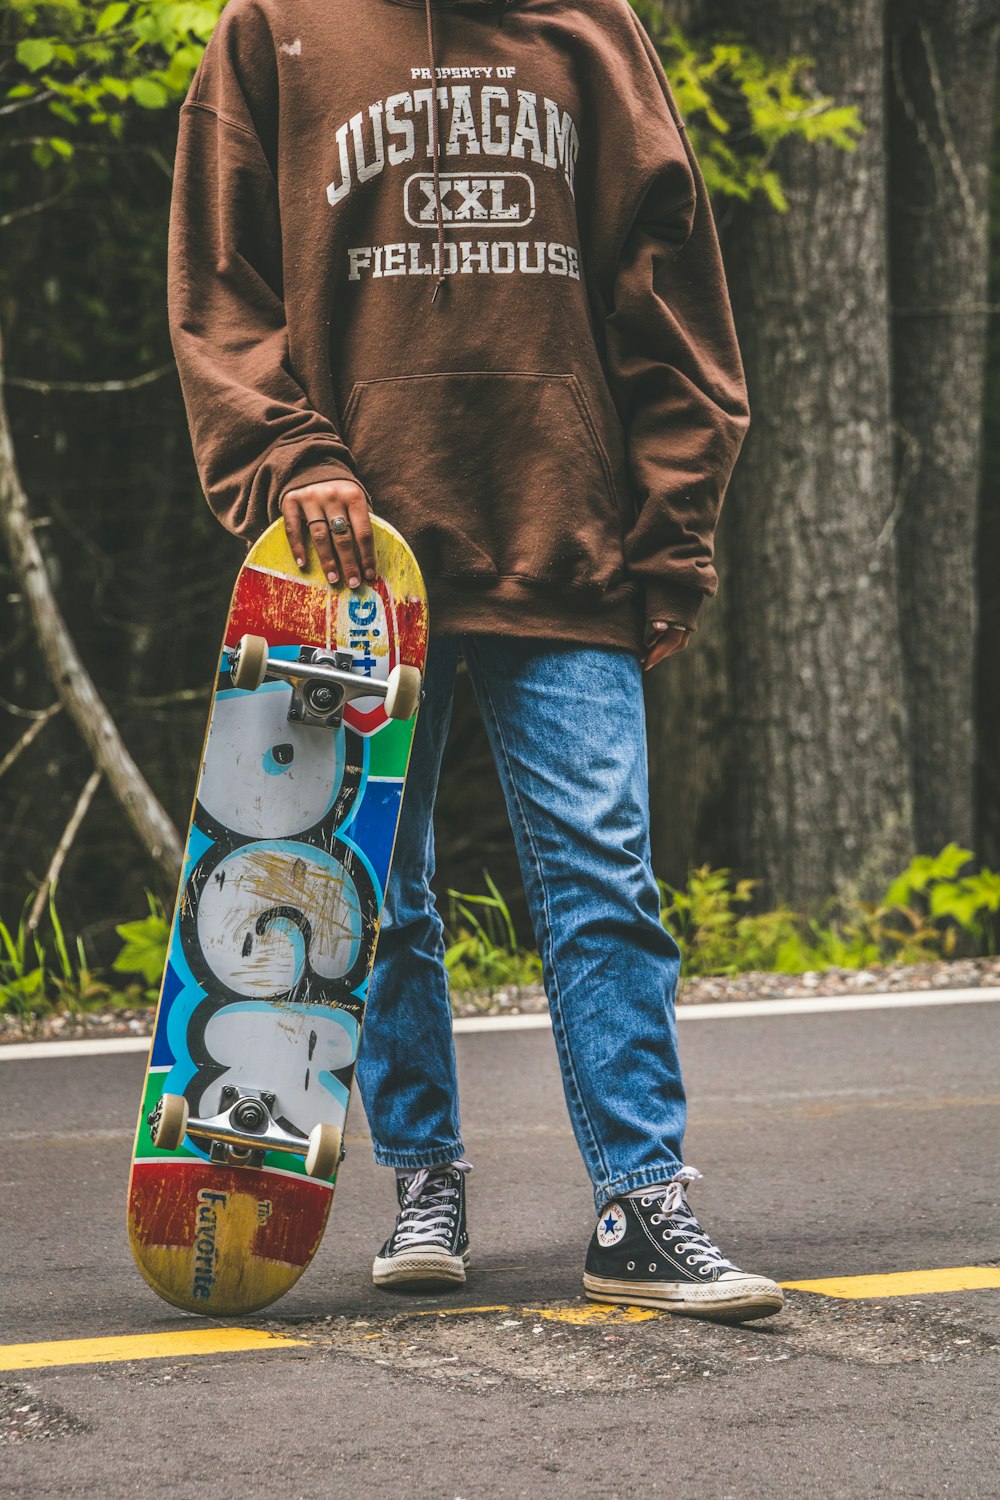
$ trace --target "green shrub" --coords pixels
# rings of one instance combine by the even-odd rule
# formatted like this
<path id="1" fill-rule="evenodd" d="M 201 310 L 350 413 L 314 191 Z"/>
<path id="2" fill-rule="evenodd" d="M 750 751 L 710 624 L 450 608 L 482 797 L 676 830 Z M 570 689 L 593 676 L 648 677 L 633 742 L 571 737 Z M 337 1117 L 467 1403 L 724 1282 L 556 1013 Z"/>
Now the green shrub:
<path id="1" fill-rule="evenodd" d="M 685 975 L 694 976 L 756 971 L 798 973 L 837 967 L 853 969 L 892 962 L 912 963 L 953 957 L 964 939 L 965 950 L 983 954 L 996 952 L 997 914 L 1000 904 L 1000 876 L 989 870 L 961 874 L 972 858 L 971 852 L 951 843 L 935 857 L 920 856 L 893 882 L 879 902 L 841 901 L 827 903 L 818 915 L 808 917 L 784 908 L 754 914 L 750 909 L 759 881 L 733 879 L 730 871 L 703 867 L 691 873 L 686 887 L 678 890 L 660 881 L 663 923 L 677 940 L 682 952 Z"/>
<path id="2" fill-rule="evenodd" d="M 9 1010 L 25 1021 L 51 1009 L 72 1011 L 112 1001 L 115 997 L 110 987 L 100 981 L 89 967 L 82 939 L 78 937 L 70 949 L 57 911 L 54 888 L 48 899 L 48 933 L 29 926 L 27 913 L 34 898 L 29 896 L 16 929 L 12 929 L 0 920 L 0 1012 Z"/>
<path id="3" fill-rule="evenodd" d="M 115 931 L 124 943 L 113 963 L 113 967 L 116 972 L 141 976 L 147 988 L 147 998 L 155 1001 L 166 964 L 170 935 L 170 927 L 161 904 L 151 892 L 146 891 L 148 912 L 144 918 L 115 926 Z"/>
<path id="4" fill-rule="evenodd" d="M 484 869 L 483 873 L 490 895 L 467 894 L 449 888 L 449 939 L 445 955 L 445 964 L 452 989 L 492 989 L 505 984 L 535 984 L 541 979 L 541 960 L 537 952 L 519 948 L 509 910 L 493 880 Z"/>
<path id="5" fill-rule="evenodd" d="M 893 881 L 879 902 L 831 901 L 811 917 L 784 907 L 756 913 L 752 908 L 759 882 L 706 866 L 692 871 L 684 888 L 659 882 L 662 921 L 681 947 L 684 976 L 726 975 L 755 971 L 793 974 L 834 968 L 858 969 L 877 964 L 947 959 L 961 952 L 996 953 L 1000 907 L 1000 874 L 972 867 L 972 853 L 952 842 L 936 856 L 919 856 Z M 26 1021 L 51 1011 L 155 1002 L 166 959 L 171 928 L 159 902 L 147 892 L 147 915 L 115 927 L 123 944 L 111 968 L 129 984 L 109 985 L 91 970 L 81 939 L 68 943 L 52 896 L 45 929 L 32 930 L 27 921 L 28 902 L 16 928 L 0 922 L 0 1008 Z M 518 943 L 509 907 L 485 869 L 486 895 L 450 890 L 445 963 L 452 991 L 492 990 L 505 985 L 533 985 L 542 979 L 539 953 Z"/>

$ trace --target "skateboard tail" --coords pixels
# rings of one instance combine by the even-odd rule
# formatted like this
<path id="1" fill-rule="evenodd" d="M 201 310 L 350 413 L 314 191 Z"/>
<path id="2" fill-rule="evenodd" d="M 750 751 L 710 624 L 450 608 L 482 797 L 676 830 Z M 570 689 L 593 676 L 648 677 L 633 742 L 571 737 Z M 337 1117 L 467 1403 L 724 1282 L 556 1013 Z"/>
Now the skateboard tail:
<path id="1" fill-rule="evenodd" d="M 135 1259 L 146 1281 L 165 1300 L 188 1311 L 217 1316 L 240 1315 L 266 1307 L 285 1293 L 308 1267 L 323 1234 L 332 1201 L 330 1184 L 275 1172 L 221 1167 L 207 1162 L 176 1161 L 135 1163 L 129 1202 L 129 1233 Z"/>

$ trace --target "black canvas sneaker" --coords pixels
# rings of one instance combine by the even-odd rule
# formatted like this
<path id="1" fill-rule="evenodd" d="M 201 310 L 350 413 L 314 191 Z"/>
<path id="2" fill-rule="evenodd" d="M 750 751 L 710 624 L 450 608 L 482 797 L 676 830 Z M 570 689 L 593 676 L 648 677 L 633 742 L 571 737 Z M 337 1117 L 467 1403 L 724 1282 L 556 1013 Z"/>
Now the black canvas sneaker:
<path id="1" fill-rule="evenodd" d="M 684 1167 L 667 1183 L 643 1189 L 610 1203 L 603 1209 L 588 1250 L 583 1281 L 588 1297 L 601 1302 L 647 1306 L 679 1314 L 720 1321 L 737 1322 L 769 1316 L 782 1310 L 784 1296 L 779 1285 L 770 1279 L 742 1271 L 725 1258 L 693 1217 L 685 1195 L 685 1187 L 702 1176 L 695 1168 Z"/>
<path id="2" fill-rule="evenodd" d="M 394 1230 L 374 1260 L 373 1279 L 376 1286 L 421 1289 L 464 1283 L 469 1255 L 469 1244 L 466 1221 L 464 1176 L 471 1170 L 471 1164 L 462 1159 L 443 1167 L 406 1172 L 397 1170 L 397 1190 L 399 1209 Z"/>

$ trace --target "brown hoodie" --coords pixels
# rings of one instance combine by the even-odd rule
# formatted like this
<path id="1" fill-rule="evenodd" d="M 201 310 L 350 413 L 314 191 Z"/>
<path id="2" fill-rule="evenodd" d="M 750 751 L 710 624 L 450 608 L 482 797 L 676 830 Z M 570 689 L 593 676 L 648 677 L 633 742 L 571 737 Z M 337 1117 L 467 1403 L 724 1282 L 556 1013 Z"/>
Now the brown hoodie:
<path id="1" fill-rule="evenodd" d="M 427 577 L 433 631 L 486 631 L 640 649 L 645 623 L 659 617 L 693 626 L 701 598 L 716 591 L 712 531 L 748 422 L 746 393 L 715 229 L 701 176 L 655 52 L 626 0 L 478 0 L 449 6 L 425 0 L 229 0 L 183 106 L 170 223 L 169 316 L 200 475 L 210 504 L 226 528 L 250 541 L 277 515 L 285 491 L 324 479 L 358 478 L 376 511 L 406 534 Z"/>

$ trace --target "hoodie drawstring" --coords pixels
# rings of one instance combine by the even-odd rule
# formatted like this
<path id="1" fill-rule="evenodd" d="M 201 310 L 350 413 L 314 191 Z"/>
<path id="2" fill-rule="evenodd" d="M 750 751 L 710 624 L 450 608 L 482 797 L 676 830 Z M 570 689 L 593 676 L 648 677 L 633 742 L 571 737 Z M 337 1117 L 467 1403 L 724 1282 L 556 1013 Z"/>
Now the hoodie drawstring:
<path id="1" fill-rule="evenodd" d="M 446 280 L 445 265 L 445 247 L 443 217 L 440 188 L 439 165 L 439 104 L 432 17 L 432 0 L 425 0 L 429 62 L 431 77 L 432 103 L 431 116 L 431 142 L 433 157 L 433 172 L 437 230 L 438 258 L 438 273 L 431 299 L 432 305 Z"/>

